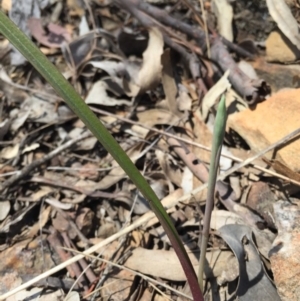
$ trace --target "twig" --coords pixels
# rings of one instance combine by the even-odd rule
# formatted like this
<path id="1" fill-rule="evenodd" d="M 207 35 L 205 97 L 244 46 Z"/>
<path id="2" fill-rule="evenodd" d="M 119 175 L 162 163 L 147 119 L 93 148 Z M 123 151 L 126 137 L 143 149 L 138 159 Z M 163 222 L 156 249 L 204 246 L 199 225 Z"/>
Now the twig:
<path id="1" fill-rule="evenodd" d="M 49 185 L 53 186 L 67 189 L 72 190 L 90 197 L 95 198 L 100 198 L 115 199 L 119 197 L 128 197 L 128 193 L 120 191 L 121 192 L 108 193 L 110 192 L 97 191 L 96 189 L 92 190 L 89 190 L 79 187 L 60 181 L 54 181 L 50 179 L 44 178 L 46 177 L 36 176 L 32 176 L 28 181 L 35 183 L 40 183 Z"/>
<path id="2" fill-rule="evenodd" d="M 253 105 L 258 102 L 264 100 L 266 95 L 270 94 L 270 88 L 267 83 L 263 80 L 259 79 L 255 80 L 251 79 L 240 69 L 219 38 L 215 38 L 211 48 L 211 53 L 212 59 L 215 63 L 219 65 L 224 72 L 230 69 L 229 79 L 236 91 L 247 101 L 249 105 Z"/>
<path id="3" fill-rule="evenodd" d="M 80 268 L 80 262 L 85 259 L 83 258 L 77 262 L 72 264 L 72 268 L 74 272 L 76 279 L 77 282 L 78 280 L 79 285 L 83 287 L 84 291 L 87 292 L 88 290 L 88 286 L 87 281 L 82 272 Z M 58 252 L 60 255 L 62 251 L 65 252 L 65 248 L 63 247 L 71 248 L 71 245 L 70 240 L 66 232 L 63 232 L 60 234 L 63 239 L 64 243 L 64 246 L 60 245 L 61 246 L 55 246 L 56 252 Z M 72 257 L 71 252 L 67 251 L 66 255 L 67 254 L 70 259 Z"/>
<path id="4" fill-rule="evenodd" d="M 53 230 L 53 233 L 50 234 L 47 238 L 47 239 L 49 243 L 59 256 L 62 261 L 64 262 L 70 260 L 71 257 L 69 253 L 64 250 L 63 251 L 63 246 L 58 233 L 57 231 Z M 78 268 L 77 263 L 73 263 L 65 268 L 69 271 L 69 273 L 72 278 L 75 277 L 76 273 L 76 269 Z"/>
<path id="5" fill-rule="evenodd" d="M 88 264 L 86 263 L 85 258 L 83 258 L 78 261 L 80 267 L 77 265 L 75 272 L 76 272 L 76 278 L 79 283 L 84 283 L 84 288 L 86 293 L 88 290 L 88 286 L 87 284 L 84 275 L 88 279 L 90 283 L 93 283 L 97 278 L 92 270 Z M 70 254 L 74 253 L 74 251 L 72 251 L 77 249 L 68 236 L 66 232 L 62 232 L 61 234 L 64 240 L 66 246 L 71 249 Z"/>
<path id="6" fill-rule="evenodd" d="M 70 226 L 81 240 L 85 245 L 89 246 L 91 245 L 89 241 L 80 230 L 77 226 L 75 222 L 73 221 L 69 215 L 59 208 L 53 205 L 51 206 L 66 220 L 67 220 Z"/>
<path id="7" fill-rule="evenodd" d="M 211 58 L 210 45 L 208 29 L 207 23 L 206 12 L 204 6 L 203 0 L 198 1 L 200 2 L 200 6 L 201 8 L 203 21 L 204 25 L 205 37 L 206 41 L 207 53 L 208 58 Z"/>
<path id="8" fill-rule="evenodd" d="M 95 291 L 99 291 L 97 290 L 103 285 L 109 274 L 109 273 L 111 270 L 112 269 L 110 264 L 107 264 L 103 272 L 101 277 L 97 283 L 95 287 Z M 110 258 L 109 261 L 111 262 L 115 259 L 117 255 L 120 251 L 123 246 L 127 236 L 124 236 L 120 239 L 119 244 L 112 254 L 110 254 Z M 94 258 L 93 262 L 95 262 L 99 260 L 100 254 L 95 258 Z M 95 293 L 91 299 L 91 301 L 95 301 L 95 300 L 97 296 Z"/>

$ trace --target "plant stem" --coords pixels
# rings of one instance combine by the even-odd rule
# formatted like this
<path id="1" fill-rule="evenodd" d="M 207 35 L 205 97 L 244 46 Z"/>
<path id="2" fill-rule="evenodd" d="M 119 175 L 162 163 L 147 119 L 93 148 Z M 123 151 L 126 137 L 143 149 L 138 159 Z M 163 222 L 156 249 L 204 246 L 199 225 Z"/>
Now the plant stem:
<path id="1" fill-rule="evenodd" d="M 198 273 L 198 282 L 202 292 L 203 292 L 203 279 L 204 269 L 206 256 L 206 252 L 209 236 L 210 224 L 213 207 L 214 203 L 215 187 L 218 170 L 219 163 L 221 152 L 225 131 L 227 115 L 225 101 L 225 97 L 226 96 L 222 95 L 218 108 L 214 128 L 213 139 L 211 157 L 211 162 L 209 172 L 209 176 L 207 198 L 206 202 L 205 213 L 203 223 L 203 230 L 202 235 L 200 255 Z"/>

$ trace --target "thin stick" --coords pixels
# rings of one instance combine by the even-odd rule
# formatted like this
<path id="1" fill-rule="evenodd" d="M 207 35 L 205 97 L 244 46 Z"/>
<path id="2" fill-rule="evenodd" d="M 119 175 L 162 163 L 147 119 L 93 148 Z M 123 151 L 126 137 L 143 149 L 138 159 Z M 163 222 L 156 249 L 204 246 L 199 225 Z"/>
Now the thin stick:
<path id="1" fill-rule="evenodd" d="M 202 16 L 204 24 L 204 28 L 206 41 L 207 47 L 207 55 L 210 60 L 211 57 L 210 45 L 208 29 L 207 24 L 206 12 L 204 7 L 203 0 L 200 0 L 200 4 L 202 12 Z"/>

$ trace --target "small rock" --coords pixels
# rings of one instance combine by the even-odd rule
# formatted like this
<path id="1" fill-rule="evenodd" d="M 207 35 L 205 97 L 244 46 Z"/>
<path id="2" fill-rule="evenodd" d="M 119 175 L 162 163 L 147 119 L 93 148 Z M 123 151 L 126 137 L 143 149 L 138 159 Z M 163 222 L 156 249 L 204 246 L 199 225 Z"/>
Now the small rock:
<path id="1" fill-rule="evenodd" d="M 271 249 L 269 253 L 272 271 L 274 276 L 274 279 L 277 289 L 282 301 L 298 301 L 300 294 L 299 282 L 300 280 L 300 265 L 299 252 L 300 242 L 299 238 L 300 232 L 300 225 L 299 221 L 300 213 L 300 201 L 292 198 L 291 202 L 287 201 L 280 201 L 274 204 L 274 213 L 275 223 L 278 230 L 278 235 L 274 241 Z"/>
<path id="2" fill-rule="evenodd" d="M 267 61 L 272 62 L 280 62 L 282 63 L 293 62 L 300 58 L 300 52 L 295 45 L 292 44 L 281 32 L 277 31 L 273 31 L 269 36 L 266 41 L 266 49 Z"/>
<path id="3" fill-rule="evenodd" d="M 247 109 L 241 112 L 235 114 L 229 115 L 228 122 L 228 126 L 240 135 L 254 152 L 259 152 L 276 142 L 300 127 L 300 120 L 299 116 L 300 108 L 300 89 L 290 89 L 288 90 L 282 90 L 268 98 L 265 102 L 258 104 L 254 110 Z M 299 158 L 300 150 L 300 141 L 296 139 L 277 150 L 269 152 L 266 156 L 268 158 L 277 159 L 294 171 L 300 171 L 300 162 Z"/>
<path id="4" fill-rule="evenodd" d="M 259 78 L 263 78 L 270 86 L 273 93 L 278 91 L 284 88 L 299 88 L 300 86 L 299 73 L 300 75 L 300 68 L 299 64 L 290 64 L 288 65 L 269 63 L 266 62 L 265 58 L 259 57 L 254 62 L 250 62 L 252 66 L 255 70 Z"/>

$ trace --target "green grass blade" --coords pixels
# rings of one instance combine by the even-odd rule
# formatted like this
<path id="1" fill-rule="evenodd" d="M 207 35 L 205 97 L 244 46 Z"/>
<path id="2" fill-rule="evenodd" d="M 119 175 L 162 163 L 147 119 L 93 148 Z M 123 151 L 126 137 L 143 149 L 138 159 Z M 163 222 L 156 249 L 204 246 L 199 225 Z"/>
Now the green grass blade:
<path id="1" fill-rule="evenodd" d="M 215 187 L 218 170 L 219 163 L 221 152 L 225 131 L 227 115 L 225 101 L 225 97 L 226 96 L 222 95 L 218 108 L 214 128 L 211 157 L 210 164 L 209 173 L 208 188 L 204 219 L 203 222 L 203 229 L 200 254 L 198 274 L 198 282 L 202 292 L 203 290 L 203 276 L 206 256 L 207 242 L 208 244 L 210 226 L 211 216 L 213 208 L 214 203 Z"/>
<path id="2" fill-rule="evenodd" d="M 152 208 L 163 227 L 171 242 L 184 270 L 191 288 L 192 293 L 195 301 L 202 301 L 203 297 L 199 287 L 195 273 L 191 263 L 182 243 L 172 222 L 156 195 L 145 179 L 140 173 L 130 159 L 96 116 L 89 108 L 74 89 L 55 67 L 30 40 L 23 32 L 19 30 L 13 22 L 0 10 L 0 31 L 24 56 L 34 67 L 52 86 L 55 90 L 64 100 L 68 105 L 85 124 L 88 128 L 118 163 L 149 202 Z"/>

